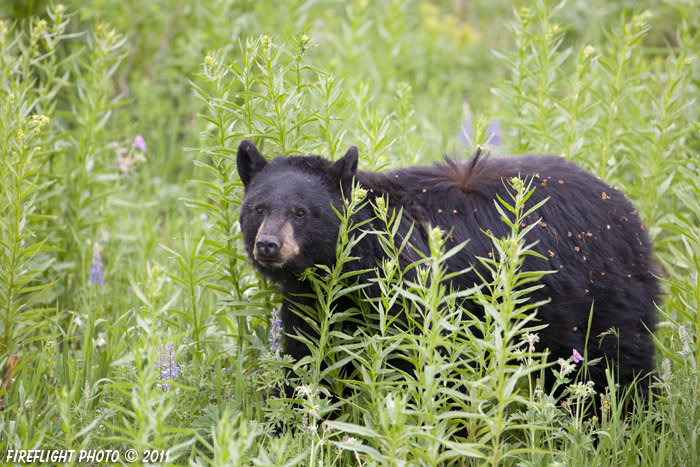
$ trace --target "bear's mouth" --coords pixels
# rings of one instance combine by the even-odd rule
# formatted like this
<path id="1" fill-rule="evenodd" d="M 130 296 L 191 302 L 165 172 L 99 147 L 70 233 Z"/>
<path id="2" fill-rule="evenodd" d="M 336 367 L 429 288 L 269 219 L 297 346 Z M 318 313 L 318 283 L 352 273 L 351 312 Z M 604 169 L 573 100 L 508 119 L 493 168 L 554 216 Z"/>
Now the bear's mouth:
<path id="1" fill-rule="evenodd" d="M 277 269 L 281 268 L 284 264 L 284 262 L 282 261 L 267 261 L 258 259 L 257 262 L 262 266 L 266 268 L 273 269 Z"/>

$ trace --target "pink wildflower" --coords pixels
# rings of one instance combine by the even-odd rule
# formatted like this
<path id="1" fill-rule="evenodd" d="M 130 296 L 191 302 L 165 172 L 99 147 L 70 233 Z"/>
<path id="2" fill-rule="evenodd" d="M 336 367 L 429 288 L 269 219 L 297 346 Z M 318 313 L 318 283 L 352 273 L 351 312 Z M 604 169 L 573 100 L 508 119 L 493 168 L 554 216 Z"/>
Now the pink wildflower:
<path id="1" fill-rule="evenodd" d="M 140 150 L 145 152 L 147 148 L 146 142 L 142 136 L 143 135 L 137 134 L 134 141 L 134 146 Z"/>
<path id="2" fill-rule="evenodd" d="M 576 363 L 582 362 L 584 359 L 584 358 L 574 347 L 572 358 L 573 358 L 573 362 Z"/>

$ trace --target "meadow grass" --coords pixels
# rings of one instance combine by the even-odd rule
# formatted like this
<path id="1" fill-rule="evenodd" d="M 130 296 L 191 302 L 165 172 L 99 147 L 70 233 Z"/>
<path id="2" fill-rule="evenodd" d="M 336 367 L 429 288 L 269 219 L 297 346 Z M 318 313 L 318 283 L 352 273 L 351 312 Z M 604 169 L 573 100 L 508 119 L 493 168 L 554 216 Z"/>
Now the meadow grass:
<path id="1" fill-rule="evenodd" d="M 554 1 L 486 2 L 293 0 L 288 2 L 68 1 L 64 4 L 13 0 L 0 5 L 0 453 L 21 449 L 168 450 L 167 465 L 700 465 L 700 193 L 699 172 L 700 4 L 694 0 L 656 2 Z M 342 210 L 336 267 L 307 271 L 319 307 L 302 309 L 320 338 L 308 341 L 312 354 L 298 363 L 279 352 L 279 291 L 251 268 L 242 244 L 237 217 L 243 190 L 235 168 L 235 148 L 243 138 L 252 138 L 265 154 L 319 154 L 335 160 L 352 144 L 360 148 L 360 170 L 379 170 L 432 162 L 446 154 L 463 160 L 481 145 L 496 154 L 560 154 L 622 189 L 637 207 L 653 241 L 666 296 L 658 306 L 660 324 L 655 333 L 657 369 L 653 397 L 625 412 L 617 386 L 611 384 L 595 417 L 583 416 L 593 399 L 582 365 L 570 360 L 555 363 L 556 390 L 546 392 L 536 377 L 549 365 L 533 350 L 538 328 L 522 298 L 540 277 L 519 270 L 525 257 L 534 253 L 524 241 L 524 203 L 532 189 L 527 180 L 508 180 L 512 198 L 496 201 L 512 231 L 507 238 L 493 238 L 492 257 L 479 259 L 492 274 L 471 290 L 450 291 L 444 261 L 462 246 L 449 248 L 439 230 L 431 233 L 429 254 L 413 282 L 397 264 L 404 244 L 395 244 L 392 232 L 400 220 L 381 201 L 372 208 L 388 227 L 384 232 L 353 224 L 351 214 L 367 201 L 358 188 Z M 353 246 L 368 234 L 377 237 L 387 257 L 373 273 L 381 296 L 367 301 L 342 265 L 353 258 Z M 405 310 L 410 333 L 399 333 L 388 310 L 398 305 Z M 334 300 L 355 296 L 359 313 L 336 312 Z M 459 305 L 466 298 L 482 305 L 487 317 L 478 320 Z M 416 373 L 404 373 L 390 363 L 398 356 L 416 365 Z M 297 376 L 290 382 L 285 369 L 293 367 Z"/>

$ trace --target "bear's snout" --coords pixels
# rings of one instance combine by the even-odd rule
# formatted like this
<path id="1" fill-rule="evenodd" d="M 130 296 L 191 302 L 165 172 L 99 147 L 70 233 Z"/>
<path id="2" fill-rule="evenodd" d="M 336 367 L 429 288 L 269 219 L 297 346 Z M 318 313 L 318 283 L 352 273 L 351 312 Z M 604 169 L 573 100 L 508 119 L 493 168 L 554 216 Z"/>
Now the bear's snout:
<path id="1" fill-rule="evenodd" d="M 273 219 L 264 221 L 258 230 L 258 233 L 252 246 L 252 254 L 254 259 L 262 266 L 266 268 L 279 268 L 294 260 L 299 253 L 300 247 L 295 236 L 293 228 L 289 222 L 285 222 L 281 225 Z"/>
<path id="2" fill-rule="evenodd" d="M 276 261 L 280 258 L 281 241 L 275 235 L 260 235 L 257 239 L 255 246 L 258 260 L 265 261 Z"/>

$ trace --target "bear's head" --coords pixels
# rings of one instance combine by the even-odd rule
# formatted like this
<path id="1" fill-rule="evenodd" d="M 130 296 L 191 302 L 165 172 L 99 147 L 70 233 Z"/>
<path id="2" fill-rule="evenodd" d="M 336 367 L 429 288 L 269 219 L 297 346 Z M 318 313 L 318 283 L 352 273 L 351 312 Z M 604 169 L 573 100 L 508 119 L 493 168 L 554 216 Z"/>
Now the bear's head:
<path id="1" fill-rule="evenodd" d="M 348 195 L 357 170 L 358 152 L 356 147 L 351 147 L 344 157 L 334 163 L 317 156 L 300 156 L 278 157 L 268 162 L 251 141 L 245 140 L 240 143 L 237 153 L 237 168 L 245 190 L 239 217 L 245 247 L 252 262 L 262 272 L 278 281 L 288 279 L 290 274 L 296 275 L 317 264 L 331 265 L 335 260 L 335 249 L 340 221 L 334 209 L 342 213 L 343 197 Z"/>

